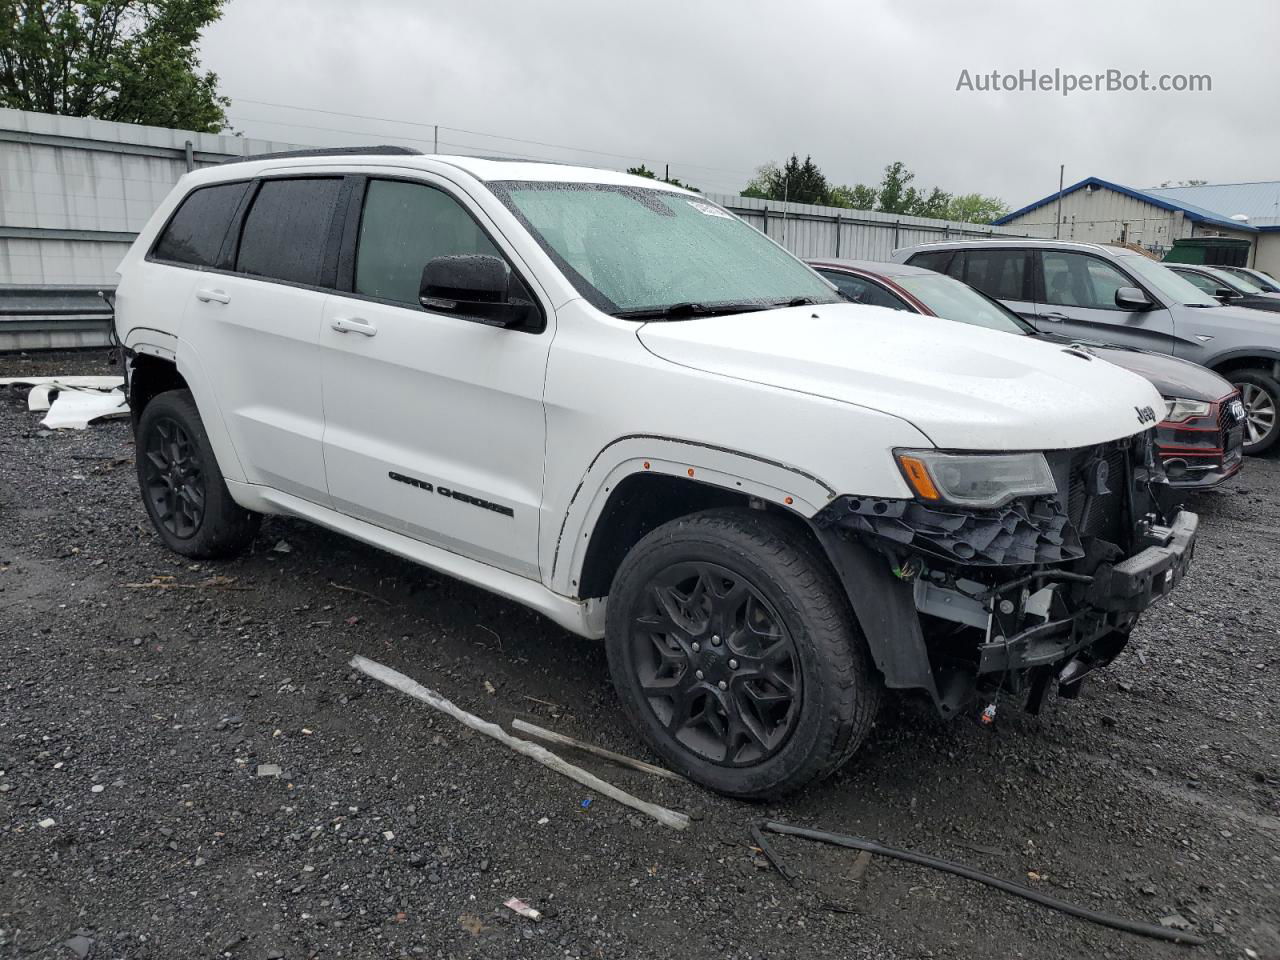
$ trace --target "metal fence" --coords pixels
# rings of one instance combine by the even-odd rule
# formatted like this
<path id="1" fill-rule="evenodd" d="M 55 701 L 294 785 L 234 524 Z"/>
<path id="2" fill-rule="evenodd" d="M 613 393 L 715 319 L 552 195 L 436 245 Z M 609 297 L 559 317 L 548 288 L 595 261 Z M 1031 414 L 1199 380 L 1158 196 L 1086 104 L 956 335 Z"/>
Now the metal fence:
<path id="1" fill-rule="evenodd" d="M 187 171 L 236 157 L 293 149 L 301 145 L 5 109 L 0 109 L 0 332 L 0 350 L 37 348 L 42 344 L 41 314 L 15 309 L 15 304 L 94 296 L 99 287 L 115 284 L 114 270 L 135 237 L 177 180 Z M 708 198 L 726 207 L 799 256 L 885 260 L 898 247 L 931 240 L 998 235 L 1023 236 L 1018 230 L 710 193 Z M 46 346 L 87 345 L 105 337 L 104 322 L 53 311 L 44 314 Z M 47 290 L 46 300 L 31 300 L 35 290 Z"/>
<path id="2" fill-rule="evenodd" d="M 1029 236 L 1025 230 L 815 205 L 788 203 L 729 195 L 707 194 L 708 198 L 730 210 L 798 256 L 805 258 L 840 258 L 885 261 L 898 248 L 937 240 Z"/>

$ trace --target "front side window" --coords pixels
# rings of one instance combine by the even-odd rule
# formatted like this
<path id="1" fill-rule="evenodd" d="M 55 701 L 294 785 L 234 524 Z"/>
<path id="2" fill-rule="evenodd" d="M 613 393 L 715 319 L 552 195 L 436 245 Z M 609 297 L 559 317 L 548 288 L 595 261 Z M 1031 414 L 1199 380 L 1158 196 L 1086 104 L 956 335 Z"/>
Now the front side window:
<path id="1" fill-rule="evenodd" d="M 710 309 L 759 309 L 796 302 L 838 303 L 839 295 L 810 269 L 753 228 L 710 202 L 667 190 L 604 184 L 543 182 L 497 182 L 488 186 L 507 205 L 585 299 L 604 312 L 636 316 L 663 311 L 681 304 Z"/>
<path id="2" fill-rule="evenodd" d="M 1089 255 L 1056 251 L 1044 251 L 1041 256 L 1045 301 L 1047 305 L 1072 306 L 1091 309 L 1118 309 L 1114 295 L 1119 288 L 1133 286 L 1132 281 L 1109 263 Z"/>
<path id="3" fill-rule="evenodd" d="M 851 302 L 886 307 L 892 309 L 906 310 L 910 309 L 904 301 L 890 293 L 878 284 L 866 278 L 835 271 L 819 270 L 820 274 L 835 284 L 841 295 Z"/>
<path id="4" fill-rule="evenodd" d="M 202 267 L 213 267 L 217 265 L 219 253 L 236 210 L 250 184 L 246 182 L 213 185 L 197 189 L 186 196 L 157 241 L 153 254 L 156 259 Z"/>
<path id="5" fill-rule="evenodd" d="M 1025 300 L 1026 254 L 1018 250 L 977 250 L 965 251 L 963 275 L 951 274 L 994 299 L 1019 301 Z"/>
<path id="6" fill-rule="evenodd" d="M 1027 334 L 1032 332 L 1032 328 L 1019 319 L 1016 314 L 967 285 L 948 276 L 924 274 L 895 277 L 897 283 L 923 303 L 936 315 L 943 318 L 1005 332 Z"/>
<path id="7" fill-rule="evenodd" d="M 1219 286 L 1223 286 L 1235 292 L 1253 295 L 1263 292 L 1262 288 L 1247 278 L 1218 268 L 1207 268 L 1206 272 L 1215 280 L 1219 282 Z"/>
<path id="8" fill-rule="evenodd" d="M 240 272 L 265 278 L 309 285 L 319 285 L 324 253 L 341 183 L 340 178 L 271 179 L 263 182 L 245 219 L 241 234 L 236 269 Z"/>
<path id="9" fill-rule="evenodd" d="M 417 306 L 423 269 L 427 262 L 437 257 L 462 254 L 480 254 L 502 257 L 500 252 L 467 211 L 447 193 L 428 185 L 390 180 L 372 180 L 368 184 L 360 226 L 356 257 L 354 291 L 358 294 Z"/>
<path id="10" fill-rule="evenodd" d="M 1126 270 L 1135 275 L 1147 286 L 1156 290 L 1176 303 L 1199 307 L 1219 307 L 1218 302 L 1213 297 L 1202 292 L 1185 278 L 1164 264 L 1137 253 L 1127 253 L 1119 256 Z"/>
<path id="11" fill-rule="evenodd" d="M 1218 288 L 1224 285 L 1207 276 L 1196 272 L 1185 271 L 1174 271 L 1180 276 L 1199 289 L 1210 295 L 1215 295 Z"/>

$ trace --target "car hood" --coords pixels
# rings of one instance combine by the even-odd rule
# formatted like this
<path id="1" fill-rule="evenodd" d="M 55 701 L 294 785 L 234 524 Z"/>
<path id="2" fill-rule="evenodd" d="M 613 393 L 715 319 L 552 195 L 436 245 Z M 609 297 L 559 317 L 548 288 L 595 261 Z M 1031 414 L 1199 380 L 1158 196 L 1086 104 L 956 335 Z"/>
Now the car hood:
<path id="1" fill-rule="evenodd" d="M 1067 345 L 1074 342 L 1096 356 L 1145 378 L 1165 397 L 1217 402 L 1235 390 L 1229 382 L 1209 369 L 1189 361 L 1140 349 L 1109 345 L 1091 341 L 1075 341 L 1055 335 L 1041 335 L 1041 339 L 1061 345 Z"/>
<path id="2" fill-rule="evenodd" d="M 830 304 L 644 324 L 637 335 L 648 351 L 670 362 L 720 375 L 870 408 L 909 421 L 940 448 L 974 450 L 1063 449 L 1095 444 L 1131 435 L 1150 426 L 1137 412 L 1144 407 L 1163 413 L 1162 399 L 1148 381 L 1078 350 L 937 318 L 857 304 Z"/>

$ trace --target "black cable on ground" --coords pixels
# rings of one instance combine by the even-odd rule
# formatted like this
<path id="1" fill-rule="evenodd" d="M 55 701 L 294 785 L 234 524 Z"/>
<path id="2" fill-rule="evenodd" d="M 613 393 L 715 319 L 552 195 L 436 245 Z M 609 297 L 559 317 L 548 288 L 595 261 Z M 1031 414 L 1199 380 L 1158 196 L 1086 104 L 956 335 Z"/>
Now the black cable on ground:
<path id="1" fill-rule="evenodd" d="M 1204 945 L 1205 939 L 1197 935 L 1102 913 L 1068 903 L 1015 883 L 954 863 L 911 851 L 892 848 L 867 839 L 805 828 L 771 820 L 760 823 L 762 830 L 785 835 L 789 835 L 906 861 L 964 877 L 1024 898 L 1069 915 L 1118 930 L 1181 944 Z"/>

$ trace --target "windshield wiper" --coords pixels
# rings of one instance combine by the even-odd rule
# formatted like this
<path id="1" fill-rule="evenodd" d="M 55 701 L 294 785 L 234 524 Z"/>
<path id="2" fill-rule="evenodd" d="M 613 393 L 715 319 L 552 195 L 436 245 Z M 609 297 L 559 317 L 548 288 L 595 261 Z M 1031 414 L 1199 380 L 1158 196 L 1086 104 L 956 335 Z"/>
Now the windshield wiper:
<path id="1" fill-rule="evenodd" d="M 625 319 L 669 320 L 757 311 L 767 309 L 764 305 L 757 303 L 720 303 L 708 305 L 695 302 L 679 302 L 664 307 L 617 311 L 611 315 Z"/>

